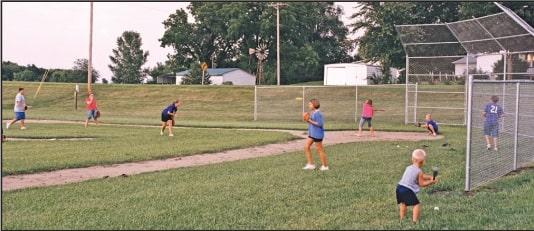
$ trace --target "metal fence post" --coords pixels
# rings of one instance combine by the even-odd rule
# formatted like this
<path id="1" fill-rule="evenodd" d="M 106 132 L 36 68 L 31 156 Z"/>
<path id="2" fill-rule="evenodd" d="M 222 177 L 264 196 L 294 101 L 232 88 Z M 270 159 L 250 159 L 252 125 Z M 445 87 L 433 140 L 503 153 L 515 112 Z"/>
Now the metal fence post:
<path id="1" fill-rule="evenodd" d="M 254 91 L 254 121 L 258 120 L 257 119 L 257 86 L 255 86 Z"/>
<path id="2" fill-rule="evenodd" d="M 517 170 L 517 156 L 518 140 L 518 136 L 519 108 L 519 104 L 520 96 L 519 98 L 520 92 L 520 84 L 518 81 L 516 84 L 516 94 L 515 113 L 515 122 L 514 141 L 514 145 L 513 164 L 513 169 L 514 171 Z"/>
<path id="3" fill-rule="evenodd" d="M 464 89 L 466 89 L 463 91 L 467 91 L 468 90 L 467 85 L 467 81 L 469 78 L 469 53 L 467 53 L 466 60 L 467 65 L 466 72 L 466 76 L 464 77 L 466 81 L 464 81 L 465 85 Z M 467 92 L 465 92 L 464 95 L 464 125 L 468 124 L 467 123 L 467 117 Z"/>
<path id="4" fill-rule="evenodd" d="M 408 92 L 409 74 L 409 57 L 410 56 L 406 55 L 406 60 L 405 77 L 405 110 L 404 114 L 405 118 L 405 126 L 408 122 Z"/>
<path id="5" fill-rule="evenodd" d="M 465 191 L 470 191 L 470 178 L 471 146 L 471 131 L 472 115 L 471 111 L 472 109 L 472 105 L 473 77 L 469 75 L 468 82 L 468 99 L 467 101 L 468 105 L 467 110 L 468 108 L 467 117 L 467 127 L 466 152 L 465 181 Z"/>
<path id="6" fill-rule="evenodd" d="M 413 123 L 417 123 L 417 112 L 418 96 L 418 82 L 416 82 L 415 87 L 414 104 L 414 119 Z"/>
<path id="7" fill-rule="evenodd" d="M 358 109 L 357 111 L 358 107 L 358 87 L 359 86 L 355 85 L 355 114 L 354 116 L 356 124 L 358 121 Z"/>
<path id="8" fill-rule="evenodd" d="M 305 88 L 303 85 L 302 90 L 302 113 L 306 112 L 305 111 Z"/>

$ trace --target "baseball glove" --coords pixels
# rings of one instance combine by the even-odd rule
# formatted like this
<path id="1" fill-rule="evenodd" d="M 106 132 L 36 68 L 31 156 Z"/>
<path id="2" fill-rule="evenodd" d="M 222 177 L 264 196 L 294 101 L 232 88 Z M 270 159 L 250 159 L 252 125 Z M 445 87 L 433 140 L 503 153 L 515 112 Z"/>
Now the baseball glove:
<path id="1" fill-rule="evenodd" d="M 309 121 L 310 117 L 310 114 L 308 112 L 304 112 L 306 113 L 303 113 L 303 121 L 305 121 L 305 122 Z"/>

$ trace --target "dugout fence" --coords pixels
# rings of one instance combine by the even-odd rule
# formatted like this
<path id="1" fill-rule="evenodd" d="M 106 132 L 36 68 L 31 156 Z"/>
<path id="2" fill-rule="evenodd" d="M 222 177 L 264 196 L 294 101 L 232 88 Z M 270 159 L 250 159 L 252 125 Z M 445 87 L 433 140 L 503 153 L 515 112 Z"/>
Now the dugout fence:
<path id="1" fill-rule="evenodd" d="M 526 167 L 534 163 L 534 81 L 524 80 L 475 80 L 472 75 L 469 82 L 468 107 L 466 161 L 465 191 L 468 191 L 485 184 L 522 167 Z M 492 134 L 482 114 L 486 105 L 490 102 L 490 96 L 499 96 L 499 104 L 503 109 L 503 117 L 498 121 L 497 150 L 492 148 L 488 150 L 486 146 L 485 134 Z"/>
<path id="2" fill-rule="evenodd" d="M 471 74 L 476 79 L 499 80 L 524 79 L 534 79 L 534 29 L 511 10 L 499 4 L 495 3 L 503 12 L 482 17 L 448 23 L 401 25 L 396 25 L 396 29 L 406 54 L 406 95 L 405 124 L 417 122 L 424 118 L 424 114 L 429 113 L 443 115 L 437 123 L 446 124 L 465 125 L 467 121 L 467 87 L 466 81 Z M 434 98 L 430 106 L 420 102 L 422 98 Z M 450 88 L 432 88 L 436 84 L 450 85 Z"/>

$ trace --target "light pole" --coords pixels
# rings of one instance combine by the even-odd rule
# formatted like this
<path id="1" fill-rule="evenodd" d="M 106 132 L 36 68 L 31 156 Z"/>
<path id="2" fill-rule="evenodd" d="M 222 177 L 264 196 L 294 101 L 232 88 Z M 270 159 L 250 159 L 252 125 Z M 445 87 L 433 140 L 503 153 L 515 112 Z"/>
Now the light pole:
<path id="1" fill-rule="evenodd" d="M 89 48 L 88 67 L 88 90 L 89 94 L 92 90 L 91 88 L 92 78 L 92 42 L 93 24 L 93 2 L 90 2 L 90 24 L 89 43 Z"/>
<path id="2" fill-rule="evenodd" d="M 286 5 L 288 4 L 276 2 L 278 3 L 272 4 L 269 5 L 273 7 L 276 9 L 277 25 L 276 29 L 277 31 L 277 63 L 276 67 L 277 67 L 276 71 L 277 79 L 277 85 L 280 85 L 280 43 L 279 20 L 279 10 L 283 7 L 288 6 Z"/>

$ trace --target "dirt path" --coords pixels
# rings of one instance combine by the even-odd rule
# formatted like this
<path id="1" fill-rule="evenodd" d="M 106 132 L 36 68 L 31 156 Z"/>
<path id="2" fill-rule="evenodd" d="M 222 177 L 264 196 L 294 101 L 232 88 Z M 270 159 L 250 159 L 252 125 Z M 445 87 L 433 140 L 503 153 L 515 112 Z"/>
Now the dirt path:
<path id="1" fill-rule="evenodd" d="M 107 166 L 96 166 L 84 168 L 78 168 L 31 174 L 10 176 L 2 177 L 2 190 L 7 191 L 25 188 L 58 185 L 84 181 L 92 179 L 132 175 L 169 169 L 206 165 L 224 162 L 254 158 L 266 156 L 278 155 L 303 149 L 304 140 L 300 139 L 284 143 L 271 144 L 255 147 L 227 151 L 217 153 L 203 154 L 160 160 L 155 160 L 111 165 Z M 376 137 L 363 136 L 359 137 L 355 136 L 353 131 L 333 131 L 326 133 L 325 145 L 331 145 L 345 143 L 368 141 L 409 141 L 432 140 L 444 138 L 442 136 L 432 137 L 423 132 L 419 133 L 409 132 L 376 132 Z M 291 133 L 300 137 L 305 137 L 302 131 L 291 131 Z"/>

